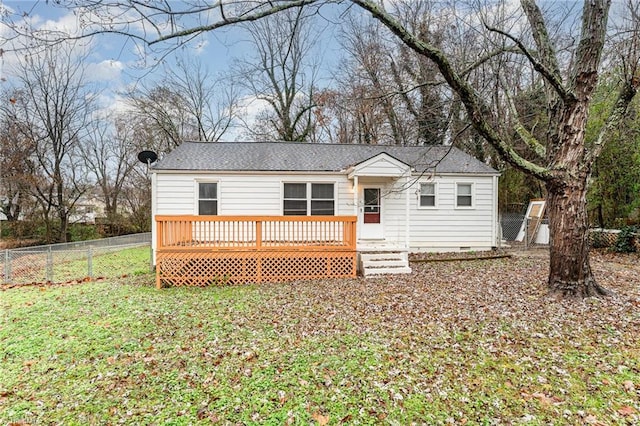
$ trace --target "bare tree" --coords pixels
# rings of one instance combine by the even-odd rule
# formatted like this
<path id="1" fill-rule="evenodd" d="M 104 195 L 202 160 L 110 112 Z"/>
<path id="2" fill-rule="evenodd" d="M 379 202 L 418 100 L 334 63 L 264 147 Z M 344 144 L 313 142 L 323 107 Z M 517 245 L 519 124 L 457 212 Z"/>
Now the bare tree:
<path id="1" fill-rule="evenodd" d="M 105 206 L 105 213 L 109 222 L 114 222 L 120 214 L 124 213 L 120 207 L 122 193 L 126 182 L 137 163 L 136 155 L 139 150 L 134 144 L 133 128 L 129 122 L 124 116 L 114 118 L 108 117 L 94 120 L 89 127 L 89 132 L 81 147 L 85 166 L 92 176 L 100 193 Z"/>
<path id="2" fill-rule="evenodd" d="M 260 112 L 257 118 L 257 123 L 249 123 L 246 130 L 260 140 L 275 139 L 285 141 L 306 141 L 310 139 L 314 126 L 313 119 L 314 95 L 317 66 L 310 62 L 316 36 L 312 27 L 312 17 L 304 7 L 290 10 L 244 25 L 250 34 L 255 56 L 238 62 L 235 73 L 239 78 L 238 82 L 255 98 L 266 103 L 268 107 Z"/>
<path id="3" fill-rule="evenodd" d="M 79 160 L 79 143 L 90 120 L 95 92 L 89 91 L 84 82 L 85 78 L 82 58 L 72 44 L 61 44 L 43 52 L 25 56 L 20 61 L 16 71 L 16 77 L 20 94 L 12 105 L 12 120 L 18 124 L 21 137 L 33 144 L 32 164 L 33 168 L 30 172 L 30 190 L 38 202 L 46 225 L 46 237 L 48 241 L 66 242 L 70 215 L 75 204 L 87 188 L 84 169 Z"/>
<path id="4" fill-rule="evenodd" d="M 342 46 L 352 60 L 348 71 L 342 73 L 342 86 L 347 86 L 349 81 L 355 85 L 352 95 L 354 99 L 360 99 L 356 102 L 367 104 L 374 108 L 379 108 L 384 118 L 384 133 L 374 138 L 365 137 L 369 140 L 375 140 L 379 143 L 388 143 L 398 145 L 407 145 L 407 126 L 403 125 L 403 117 L 400 112 L 399 103 L 390 67 L 381 66 L 381 64 L 391 63 L 390 59 L 393 55 L 393 45 L 381 33 L 382 29 L 369 20 L 364 23 L 359 22 L 359 17 L 351 17 L 347 26 L 343 29 Z M 367 90 L 364 94 L 362 90 Z"/>
<path id="5" fill-rule="evenodd" d="M 314 110 L 315 117 L 316 135 L 323 141 L 328 141 L 332 143 L 365 144 L 386 144 L 390 143 L 386 129 L 386 121 L 384 112 L 377 101 L 376 97 L 372 97 L 370 87 L 359 80 L 357 76 L 346 72 L 344 78 L 339 80 L 337 89 L 325 89 L 316 93 L 315 100 L 317 106 Z"/>
<path id="6" fill-rule="evenodd" d="M 570 16 L 581 15 L 576 33 L 564 39 L 555 36 L 566 27 L 573 28 L 573 22 L 564 23 L 553 20 L 562 14 L 554 13 L 551 3 L 545 12 L 532 0 L 521 0 L 517 12 L 497 25 L 482 18 L 490 15 L 495 2 L 487 2 L 484 12 L 458 23 L 473 29 L 492 50 L 480 49 L 474 63 L 481 64 L 496 59 L 505 68 L 513 54 L 527 58 L 528 71 L 518 83 L 531 81 L 533 75 L 543 81 L 548 127 L 545 141 L 541 141 L 515 116 L 504 123 L 481 87 L 474 85 L 478 81 L 469 78 L 467 70 L 471 63 L 459 63 L 452 53 L 414 32 L 392 11 L 385 9 L 385 3 L 372 0 L 349 0 L 353 4 L 374 17 L 408 48 L 431 61 L 450 89 L 459 99 L 473 128 L 506 162 L 543 182 L 547 192 L 551 236 L 549 288 L 552 292 L 566 296 L 590 296 L 608 293 L 596 281 L 590 267 L 586 202 L 587 186 L 594 162 L 602 150 L 612 129 L 620 122 L 640 83 L 638 68 L 638 2 L 628 1 L 626 12 L 619 15 L 616 23 L 625 26 L 612 37 L 618 44 L 616 51 L 624 54 L 616 58 L 608 58 L 607 67 L 620 69 L 619 93 L 609 115 L 594 140 L 586 140 L 585 134 L 591 97 L 596 86 L 607 39 L 611 0 L 588 0 Z M 171 40 L 181 41 L 215 29 L 244 22 L 253 22 L 289 9 L 317 7 L 334 3 L 324 0 L 291 0 L 218 2 L 213 5 L 204 1 L 185 2 L 182 9 L 154 4 L 153 9 L 138 2 L 110 2 L 106 0 L 83 5 L 93 14 L 97 8 L 115 18 L 117 8 L 130 8 L 133 3 L 140 24 L 156 31 L 133 36 L 152 45 Z M 128 13 L 129 21 L 118 24 L 110 21 L 108 26 L 90 27 L 89 33 L 127 31 L 132 21 Z M 539 157 L 535 160 L 528 160 L 513 147 L 514 134 L 520 137 Z M 444 3 L 438 13 L 451 13 L 451 5 Z M 514 87 L 508 86 L 500 89 L 503 96 Z M 78 3 L 68 1 L 68 7 Z"/>
<path id="7" fill-rule="evenodd" d="M 158 83 L 149 87 L 141 84 L 126 94 L 138 120 L 155 133 L 157 138 L 155 149 L 161 152 L 168 152 L 184 140 L 219 141 L 233 125 L 237 115 L 238 94 L 231 81 L 215 78 L 209 70 L 197 59 L 186 60 L 180 56 L 174 64 L 165 66 L 165 77 Z"/>
<path id="8" fill-rule="evenodd" d="M 433 62 L 422 56 L 417 54 L 396 38 L 390 61 L 390 67 L 393 78 L 395 95 L 401 98 L 404 107 L 405 115 L 411 118 L 407 125 L 406 136 L 408 143 L 427 144 L 441 144 L 445 141 L 448 122 L 447 111 L 450 107 L 451 100 Z M 433 2 L 422 0 L 417 1 L 397 2 L 395 9 L 399 18 L 408 29 L 422 39 L 431 41 L 437 46 L 441 45 L 446 34 L 446 27 L 450 25 L 449 18 L 432 11 L 436 8 Z"/>
<path id="9" fill-rule="evenodd" d="M 30 171 L 33 167 L 31 161 L 34 147 L 30 140 L 24 137 L 13 117 L 12 105 L 20 93 L 3 93 L 0 122 L 0 210 L 9 222 L 15 222 L 22 217 L 24 205 L 29 194 Z"/>

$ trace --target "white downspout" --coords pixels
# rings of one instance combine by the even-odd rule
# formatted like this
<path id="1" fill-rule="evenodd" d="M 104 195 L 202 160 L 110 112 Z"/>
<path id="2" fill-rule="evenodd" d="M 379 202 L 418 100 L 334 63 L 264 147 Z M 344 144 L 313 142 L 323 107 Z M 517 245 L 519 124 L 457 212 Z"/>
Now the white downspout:
<path id="1" fill-rule="evenodd" d="M 152 259 L 152 265 L 156 266 L 156 245 L 157 233 L 155 217 L 157 214 L 157 172 L 151 172 L 151 221 L 152 239 L 151 243 Z"/>
<path id="2" fill-rule="evenodd" d="M 358 177 L 356 174 L 353 178 L 353 196 L 354 210 L 354 214 L 357 218 L 356 225 L 356 245 L 360 238 L 360 232 L 361 232 L 359 224 L 359 219 L 358 196 Z"/>
<path id="3" fill-rule="evenodd" d="M 498 231 L 497 233 L 498 222 L 498 176 L 493 176 L 492 181 L 493 200 L 492 213 L 492 235 L 493 247 L 500 247 L 502 241 L 498 241 Z"/>
<path id="4" fill-rule="evenodd" d="M 405 178 L 405 239 L 405 249 L 408 253 L 410 246 L 410 222 L 411 218 L 410 209 L 410 186 L 411 172 L 409 171 Z"/>

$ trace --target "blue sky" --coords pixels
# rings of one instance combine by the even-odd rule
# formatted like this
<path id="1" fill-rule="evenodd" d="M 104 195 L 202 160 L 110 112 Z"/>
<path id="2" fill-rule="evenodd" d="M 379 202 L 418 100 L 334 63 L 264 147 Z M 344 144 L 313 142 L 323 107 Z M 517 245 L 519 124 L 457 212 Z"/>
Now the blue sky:
<path id="1" fill-rule="evenodd" d="M 150 55 L 142 60 L 134 43 L 123 36 L 102 35 L 93 39 L 87 65 L 90 74 L 95 80 L 108 82 L 111 90 L 120 90 L 138 78 L 153 79 L 159 79 L 162 69 L 149 67 L 157 55 Z M 232 60 L 232 49 L 239 53 L 239 46 L 243 37 L 239 29 L 233 29 L 215 34 L 210 34 L 189 44 L 182 49 L 184 54 L 197 56 L 207 63 L 213 72 L 223 72 L 227 70 Z M 79 25 L 78 19 L 67 10 L 55 6 L 42 0 L 38 1 L 14 1 L 0 0 L 3 5 L 11 11 L 14 20 L 28 14 L 29 22 L 36 28 L 61 28 L 73 32 Z M 16 60 L 9 51 L 2 56 L 2 77 L 11 81 L 11 68 Z"/>
<path id="2" fill-rule="evenodd" d="M 146 82 L 158 80 L 163 76 L 162 67 L 149 67 L 160 55 L 153 53 L 140 55 L 140 48 L 123 36 L 101 35 L 92 40 L 87 66 L 88 73 L 94 81 L 106 87 L 102 99 L 103 104 L 117 105 L 122 101 L 118 93 L 141 78 Z M 234 59 L 249 54 L 251 47 L 243 30 L 238 27 L 232 27 L 205 34 L 178 49 L 180 54 L 189 57 L 196 56 L 215 74 L 228 72 Z M 3 20 L 8 19 L 13 21 L 26 19 L 34 28 L 61 29 L 73 32 L 79 28 L 80 24 L 77 18 L 70 11 L 53 5 L 45 0 L 31 1 L 0 0 L 0 5 L 9 15 L 3 16 Z M 321 85 L 329 85 L 331 64 L 337 62 L 339 49 L 334 34 L 338 26 L 329 25 L 319 45 L 317 55 L 322 55 L 325 69 L 322 73 L 324 80 Z M 8 85 L 11 81 L 11 69 L 16 60 L 14 53 L 8 51 L 0 58 L 0 75 Z M 169 55 L 165 60 L 171 62 L 173 57 Z"/>

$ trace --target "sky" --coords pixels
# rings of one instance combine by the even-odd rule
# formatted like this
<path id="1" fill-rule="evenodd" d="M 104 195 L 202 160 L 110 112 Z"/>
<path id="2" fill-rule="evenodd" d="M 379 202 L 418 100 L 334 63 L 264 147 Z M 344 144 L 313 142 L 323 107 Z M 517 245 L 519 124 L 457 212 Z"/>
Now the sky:
<path id="1" fill-rule="evenodd" d="M 101 98 L 102 107 L 118 110 L 126 109 L 121 93 L 128 87 L 142 80 L 147 85 L 162 78 L 163 72 L 162 67 L 149 66 L 160 58 L 158 54 L 146 52 L 142 53 L 140 47 L 126 37 L 104 34 L 92 39 L 86 67 L 92 83 L 96 83 L 104 87 Z M 179 53 L 187 58 L 196 57 L 215 75 L 228 72 L 235 59 L 249 55 L 251 46 L 247 41 L 247 35 L 238 27 L 230 27 L 200 36 L 179 49 Z M 81 22 L 73 13 L 65 9 L 52 5 L 52 1 L 41 0 L 31 1 L 0 0 L 0 9 L 3 21 L 10 20 L 16 22 L 25 19 L 35 28 L 48 29 L 61 29 L 73 33 L 79 29 Z M 317 54 L 331 58 L 324 61 L 326 67 L 323 74 L 326 85 L 330 84 L 329 64 L 337 58 L 337 42 L 332 34 L 324 34 L 323 41 L 319 45 Z M 4 84 L 10 84 L 12 80 L 12 69 L 17 61 L 16 54 L 0 44 L 4 52 L 0 58 L 0 81 Z M 7 28 L 3 25 L 0 29 L 0 34 L 5 40 Z M 170 55 L 162 59 L 170 63 L 174 58 Z M 260 106 L 253 105 L 254 110 Z"/>

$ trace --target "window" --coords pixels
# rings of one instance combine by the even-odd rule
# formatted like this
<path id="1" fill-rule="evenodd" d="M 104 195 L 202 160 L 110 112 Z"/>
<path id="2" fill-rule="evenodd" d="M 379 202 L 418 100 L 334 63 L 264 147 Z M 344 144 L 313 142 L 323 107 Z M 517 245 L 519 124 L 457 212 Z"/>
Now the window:
<path id="1" fill-rule="evenodd" d="M 380 188 L 364 188 L 363 192 L 364 203 L 363 220 L 364 223 L 372 223 L 381 224 L 380 206 L 381 208 Z"/>
<path id="2" fill-rule="evenodd" d="M 436 183 L 422 183 L 420 189 L 420 198 L 419 205 L 422 207 L 436 207 Z"/>
<path id="3" fill-rule="evenodd" d="M 303 183 L 284 183 L 284 192 L 283 213 L 285 216 L 292 215 L 307 215 L 307 184 Z"/>
<path id="4" fill-rule="evenodd" d="M 334 184 L 318 183 L 284 183 L 283 200 L 283 213 L 285 216 L 294 215 L 309 215 L 335 215 Z"/>
<path id="5" fill-rule="evenodd" d="M 198 195 L 198 215 L 217 215 L 217 183 L 206 183 L 202 182 L 198 184 L 199 197 Z"/>
<path id="6" fill-rule="evenodd" d="M 334 215 L 334 184 L 311 184 L 311 207 L 310 211 L 312 216 L 319 215 Z"/>
<path id="7" fill-rule="evenodd" d="M 458 183 L 456 187 L 456 207 L 473 207 L 473 197 L 472 193 L 473 185 L 470 183 Z"/>

